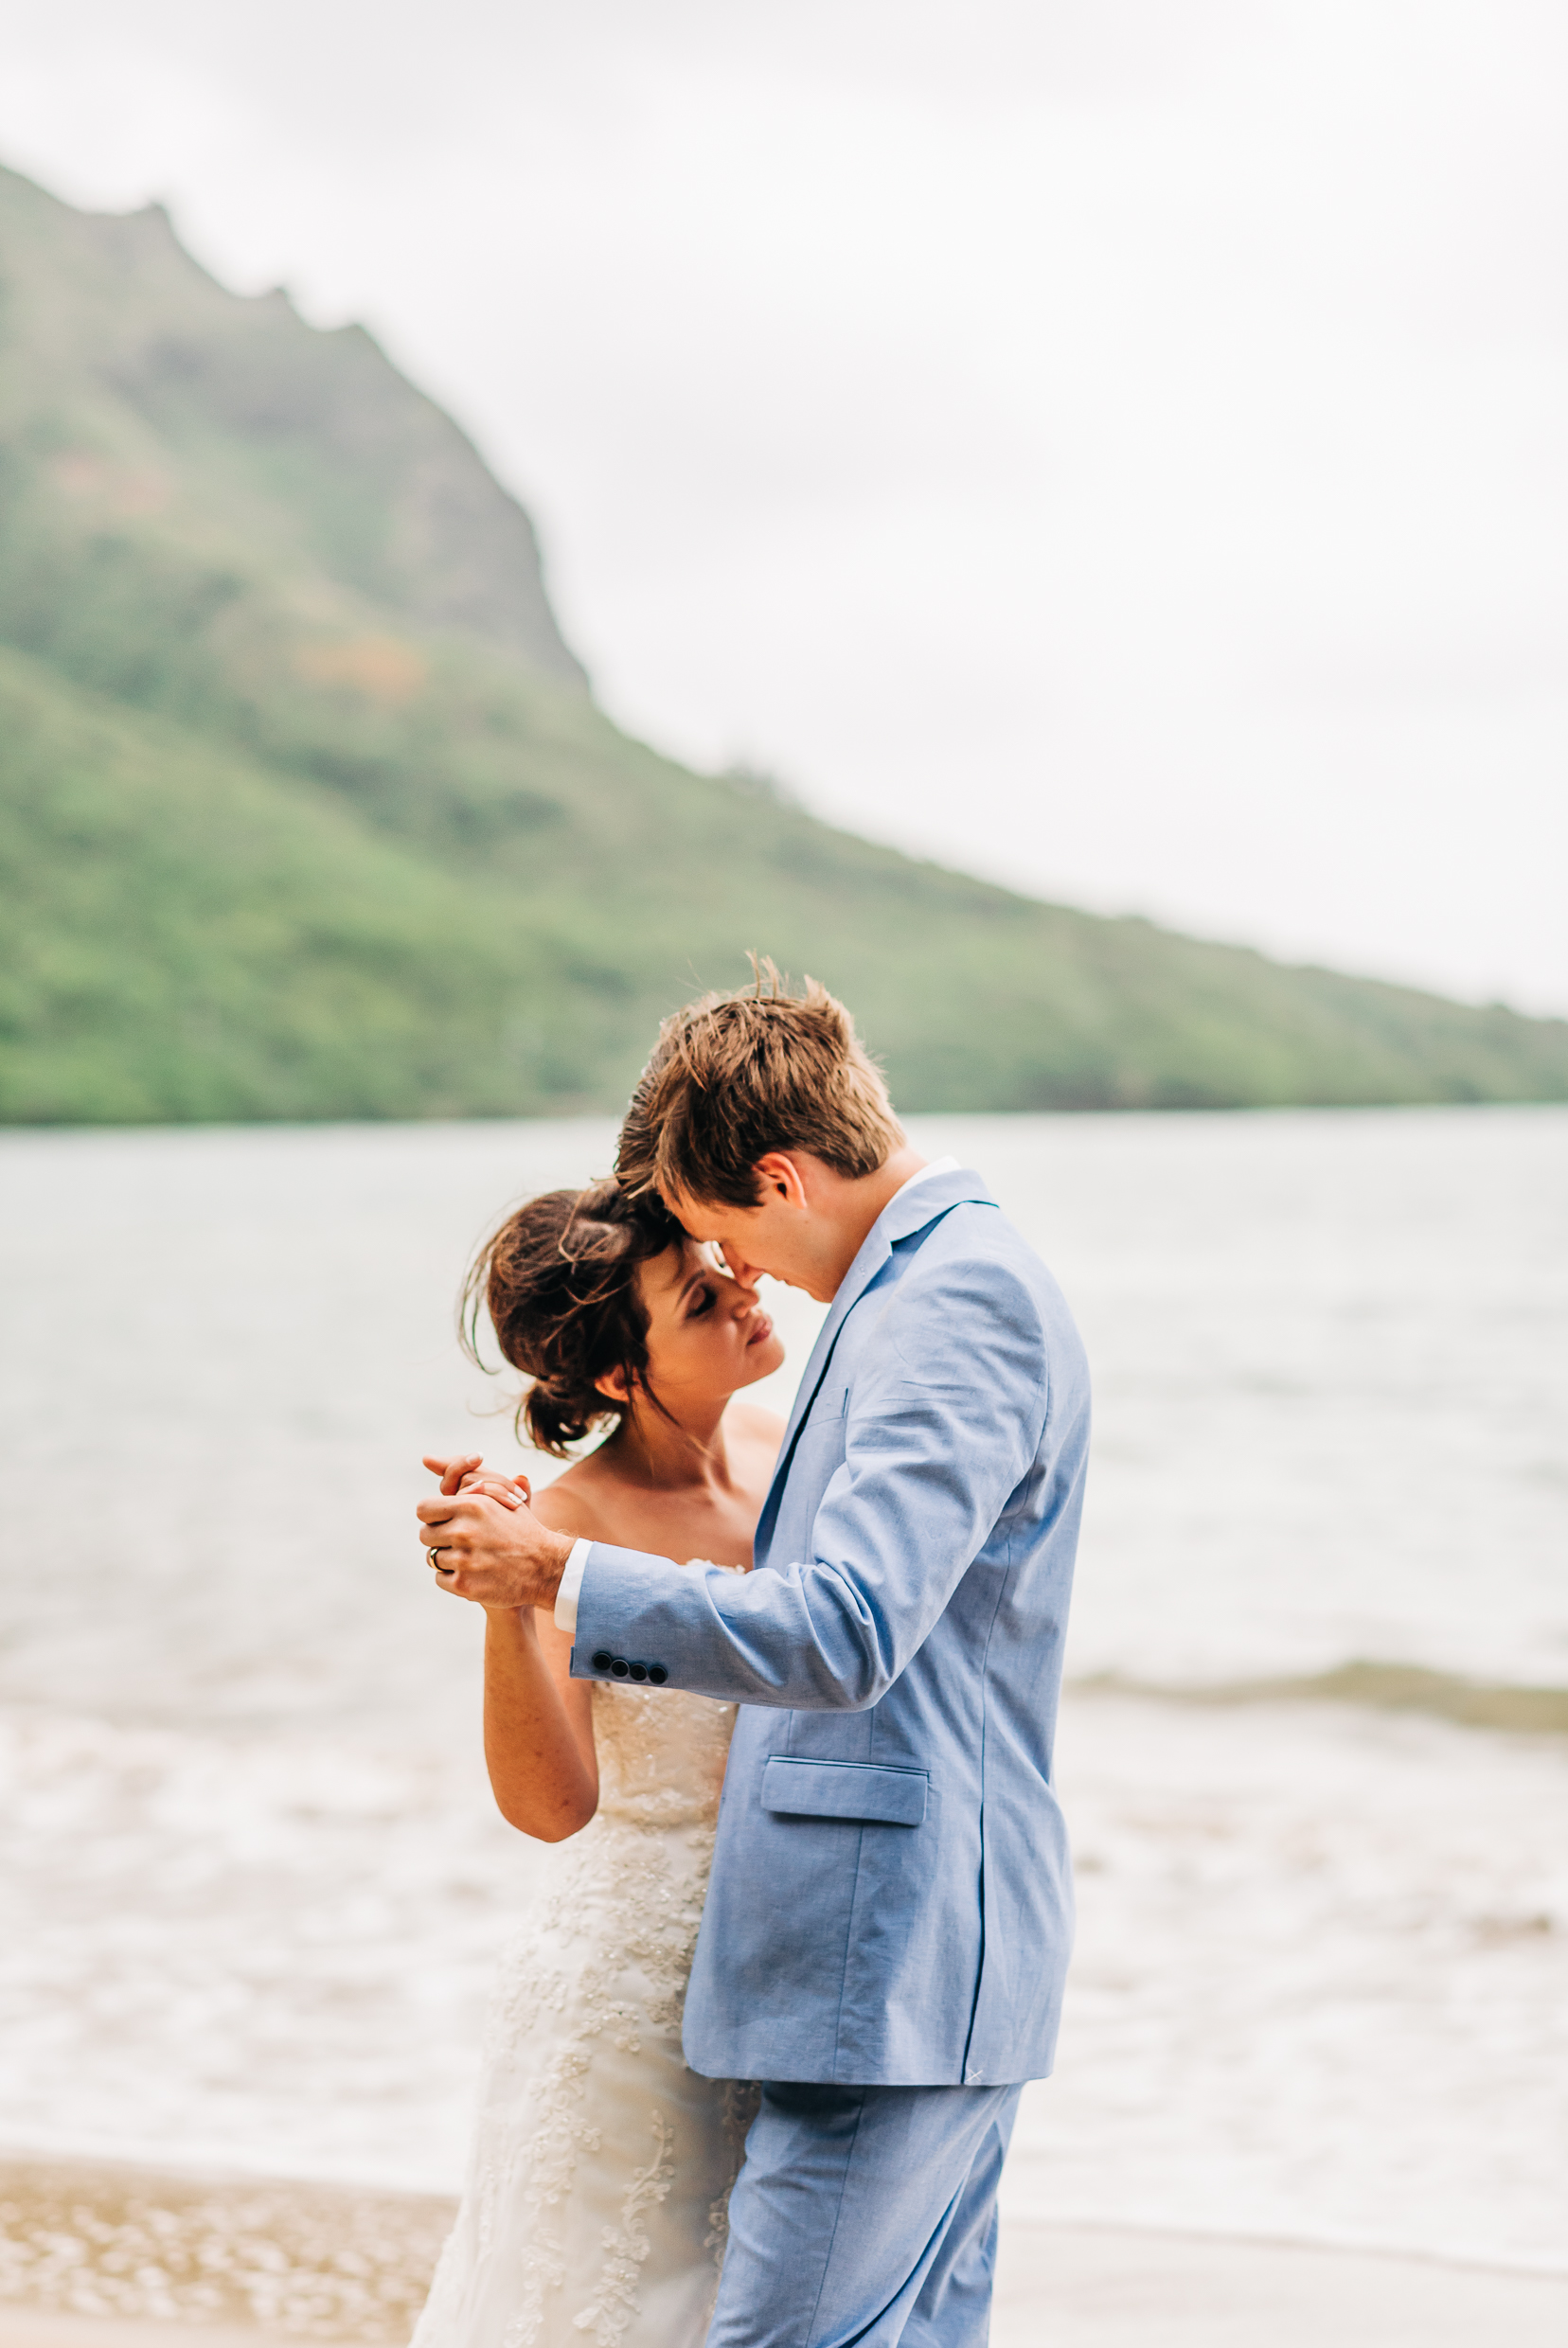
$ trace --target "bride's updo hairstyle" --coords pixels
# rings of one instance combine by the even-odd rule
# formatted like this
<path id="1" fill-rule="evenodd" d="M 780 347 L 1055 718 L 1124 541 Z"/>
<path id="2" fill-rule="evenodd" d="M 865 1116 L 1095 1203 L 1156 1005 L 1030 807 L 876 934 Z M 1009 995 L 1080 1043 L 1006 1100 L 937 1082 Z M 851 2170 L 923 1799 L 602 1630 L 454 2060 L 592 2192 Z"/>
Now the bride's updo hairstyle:
<path id="1" fill-rule="evenodd" d="M 623 1416 L 624 1406 L 599 1391 L 597 1381 L 620 1369 L 630 1394 L 638 1379 L 656 1405 L 646 1379 L 648 1319 L 637 1290 L 637 1270 L 684 1238 L 681 1228 L 656 1197 L 633 1200 L 610 1178 L 579 1191 L 557 1190 L 533 1199 L 510 1215 L 478 1252 L 465 1281 L 460 1312 L 465 1347 L 477 1362 L 479 1310 L 487 1311 L 506 1361 L 532 1380 L 518 1408 L 517 1424 L 541 1450 L 560 1457 L 606 1419 Z"/>

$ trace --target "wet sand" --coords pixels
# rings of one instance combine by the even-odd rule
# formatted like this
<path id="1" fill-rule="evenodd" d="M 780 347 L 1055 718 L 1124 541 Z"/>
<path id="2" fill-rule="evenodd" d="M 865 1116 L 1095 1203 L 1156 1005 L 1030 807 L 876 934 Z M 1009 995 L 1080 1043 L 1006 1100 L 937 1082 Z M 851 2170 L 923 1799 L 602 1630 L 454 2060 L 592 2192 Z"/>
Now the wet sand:
<path id="1" fill-rule="evenodd" d="M 407 2340 L 455 2207 L 451 2199 L 287 2180 L 179 2177 L 126 2165 L 0 2159 L 0 2348 L 33 2333 L 41 2342 L 53 2329 L 65 2348 L 76 2325 L 84 2342 L 168 2335 L 199 2348 L 202 2335 L 246 2338 L 349 2341 L 388 2348 Z"/>
<path id="2" fill-rule="evenodd" d="M 1096 2229 L 1016 2227 L 1003 2237 L 992 2348 L 1469 2348 L 1506 2341 L 1508 2348 L 1559 2348 L 1568 2336 L 1568 2275 L 1533 2275 L 1420 2260 L 1281 2245 Z"/>
<path id="3" fill-rule="evenodd" d="M 80 2163 L 0 2162 L 0 2348 L 296 2348 L 307 2340 L 396 2348 L 407 2339 L 453 2206 L 445 2200 L 279 2182 L 193 2180 Z M 1392 2256 L 1103 2227 L 1044 2226 L 1005 2219 L 993 2334 L 994 2348 L 1438 2348 L 1506 2339 L 1509 2348 L 1558 2348 L 1568 2336 L 1568 2277 Z"/>
<path id="4" fill-rule="evenodd" d="M 1005 2246 L 991 2338 L 994 2348 L 1452 2348 L 1506 2340 L 1510 2348 L 1559 2348 L 1568 2334 L 1568 2280 L 1329 2250 L 1089 2230 L 1016 2230 Z M 265 2327 L 86 2317 L 0 2304 L 0 2348 L 291 2348 L 320 2333 L 282 2333 Z"/>

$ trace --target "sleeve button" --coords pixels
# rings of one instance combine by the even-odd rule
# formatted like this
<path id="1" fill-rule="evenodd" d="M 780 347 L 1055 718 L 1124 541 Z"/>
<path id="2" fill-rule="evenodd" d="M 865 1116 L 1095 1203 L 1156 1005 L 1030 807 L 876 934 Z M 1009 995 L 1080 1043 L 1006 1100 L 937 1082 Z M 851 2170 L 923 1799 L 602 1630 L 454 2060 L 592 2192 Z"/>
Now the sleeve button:
<path id="1" fill-rule="evenodd" d="M 629 1666 L 629 1675 L 633 1681 L 644 1682 L 649 1680 L 649 1670 L 647 1664 L 633 1660 Z"/>
<path id="2" fill-rule="evenodd" d="M 654 1685 L 663 1685 L 667 1682 L 668 1676 L 667 1668 L 660 1663 L 651 1663 L 647 1668 L 647 1678 Z"/>
<path id="3" fill-rule="evenodd" d="M 594 1652 L 591 1659 L 593 1668 L 599 1672 L 607 1672 L 611 1670 L 614 1659 L 609 1651 L 601 1649 Z"/>
<path id="4" fill-rule="evenodd" d="M 630 1676 L 630 1666 L 626 1659 L 615 1657 L 611 1662 L 610 1668 L 613 1676 L 619 1680 L 624 1680 Z"/>

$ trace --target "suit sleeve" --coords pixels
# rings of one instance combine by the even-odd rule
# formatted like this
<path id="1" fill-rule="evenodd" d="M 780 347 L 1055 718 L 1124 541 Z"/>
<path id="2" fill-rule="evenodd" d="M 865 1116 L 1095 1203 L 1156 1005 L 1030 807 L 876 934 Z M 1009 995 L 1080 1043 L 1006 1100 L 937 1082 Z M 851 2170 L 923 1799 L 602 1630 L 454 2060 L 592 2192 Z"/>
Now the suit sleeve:
<path id="1" fill-rule="evenodd" d="M 1040 1311 L 1022 1280 L 1007 1268 L 985 1260 L 948 1262 L 928 1275 L 918 1266 L 890 1295 L 870 1355 L 849 1393 L 842 1460 L 829 1481 L 812 1527 L 811 1555 L 740 1577 L 716 1570 L 693 1574 L 666 1559 L 595 1543 L 579 1591 L 574 1675 L 602 1677 L 596 1654 L 636 1660 L 660 1668 L 672 1684 L 713 1698 L 784 1708 L 858 1710 L 876 1704 L 919 1649 L 1036 1458 L 1048 1413 L 1047 1363 Z M 838 1422 L 807 1419 L 800 1444 L 836 1439 Z"/>

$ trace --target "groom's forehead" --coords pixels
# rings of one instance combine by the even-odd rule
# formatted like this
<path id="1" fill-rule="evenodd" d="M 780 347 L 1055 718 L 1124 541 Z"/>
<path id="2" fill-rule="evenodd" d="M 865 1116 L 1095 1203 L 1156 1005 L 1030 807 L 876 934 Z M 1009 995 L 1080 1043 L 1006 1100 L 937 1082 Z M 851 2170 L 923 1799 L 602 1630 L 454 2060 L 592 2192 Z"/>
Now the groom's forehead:
<path id="1" fill-rule="evenodd" d="M 747 1214 L 756 1212 L 728 1202 L 699 1199 L 680 1190 L 666 1195 L 666 1204 L 690 1237 L 700 1242 L 721 1238 L 725 1229 L 734 1230 Z"/>
<path id="2" fill-rule="evenodd" d="M 699 1200 L 680 1190 L 666 1194 L 666 1204 L 690 1238 L 701 1242 L 715 1236 L 726 1212 L 720 1202 Z"/>

